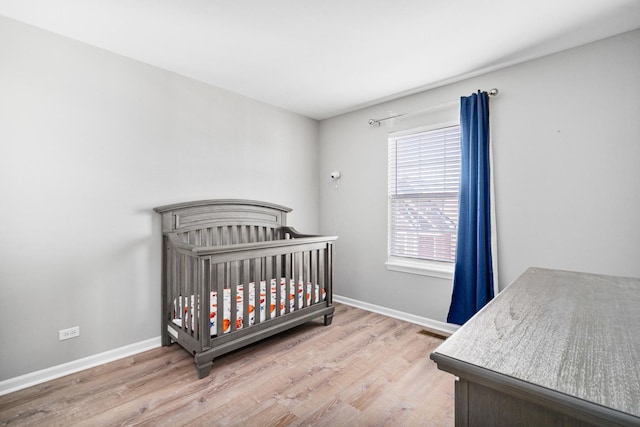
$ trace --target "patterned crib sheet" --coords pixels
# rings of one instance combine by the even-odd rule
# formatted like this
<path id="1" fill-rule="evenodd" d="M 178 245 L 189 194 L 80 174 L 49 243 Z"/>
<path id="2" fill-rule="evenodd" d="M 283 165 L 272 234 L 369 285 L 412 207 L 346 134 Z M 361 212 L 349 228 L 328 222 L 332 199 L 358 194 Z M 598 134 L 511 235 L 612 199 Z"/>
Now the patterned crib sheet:
<path id="1" fill-rule="evenodd" d="M 194 319 L 194 304 L 198 298 L 191 295 L 187 297 L 178 297 L 173 301 L 174 307 L 173 322 L 182 328 L 184 318 L 188 315 L 193 326 Z M 307 305 L 311 304 L 312 284 L 308 282 L 305 287 L 301 280 L 296 284 L 291 278 L 288 298 L 290 311 L 294 312 L 296 307 L 295 294 L 297 290 L 298 305 L 302 305 L 305 295 Z M 225 288 L 223 294 L 223 317 L 222 324 L 223 334 L 231 331 L 230 325 L 231 313 L 231 293 L 229 288 Z M 236 329 L 242 329 L 244 325 L 243 284 L 236 286 Z M 218 304 L 217 292 L 212 291 L 210 296 L 211 308 L 209 318 L 211 336 L 217 335 Z M 255 321 L 256 304 L 255 299 L 255 282 L 250 282 L 249 287 L 248 318 L 249 325 L 253 325 Z M 264 322 L 266 318 L 266 281 L 261 281 L 259 304 L 260 322 Z M 277 317 L 275 308 L 277 283 L 276 279 L 271 279 L 270 283 L 271 303 L 269 308 L 270 318 Z M 280 278 L 280 315 L 284 315 L 286 296 L 286 278 Z M 326 299 L 326 291 L 316 283 L 313 294 L 315 303 Z M 196 331 L 199 326 L 195 324 Z"/>

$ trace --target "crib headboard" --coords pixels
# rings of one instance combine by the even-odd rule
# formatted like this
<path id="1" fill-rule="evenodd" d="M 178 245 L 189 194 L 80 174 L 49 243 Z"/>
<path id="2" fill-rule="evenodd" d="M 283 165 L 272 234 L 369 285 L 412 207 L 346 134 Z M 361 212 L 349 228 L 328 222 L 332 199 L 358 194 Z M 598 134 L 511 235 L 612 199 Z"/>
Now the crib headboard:
<path id="1" fill-rule="evenodd" d="M 286 214 L 292 212 L 290 208 L 266 202 L 236 199 L 218 199 L 216 200 L 205 200 L 181 203 L 158 207 L 154 210 L 162 215 L 162 229 L 164 234 L 175 233 L 181 238 L 184 243 L 209 246 L 244 243 L 259 241 L 277 240 L 283 238 L 281 229 L 286 226 Z"/>

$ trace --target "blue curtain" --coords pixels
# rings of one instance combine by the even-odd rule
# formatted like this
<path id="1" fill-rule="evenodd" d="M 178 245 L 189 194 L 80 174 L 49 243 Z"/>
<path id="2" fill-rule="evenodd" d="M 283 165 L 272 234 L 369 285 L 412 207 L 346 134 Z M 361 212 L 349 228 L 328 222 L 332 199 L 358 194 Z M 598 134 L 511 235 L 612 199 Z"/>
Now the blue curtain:
<path id="1" fill-rule="evenodd" d="M 494 295 L 490 230 L 491 223 L 490 206 L 489 120 L 488 99 L 487 92 L 479 92 L 468 97 L 460 97 L 461 155 L 461 174 L 459 192 L 459 212 L 457 246 L 453 285 L 452 299 L 447 319 L 448 323 L 463 324 L 492 299 Z"/>

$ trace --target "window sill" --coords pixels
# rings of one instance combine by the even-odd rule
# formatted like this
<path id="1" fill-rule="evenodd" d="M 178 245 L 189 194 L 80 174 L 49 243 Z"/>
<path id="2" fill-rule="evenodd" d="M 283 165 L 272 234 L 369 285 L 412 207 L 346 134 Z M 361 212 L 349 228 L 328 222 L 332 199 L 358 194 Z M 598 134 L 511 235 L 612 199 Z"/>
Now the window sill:
<path id="1" fill-rule="evenodd" d="M 392 271 L 396 271 L 413 274 L 422 275 L 451 280 L 453 279 L 454 267 L 454 263 L 446 263 L 423 261 L 413 261 L 392 259 L 387 261 L 385 264 L 387 269 Z"/>

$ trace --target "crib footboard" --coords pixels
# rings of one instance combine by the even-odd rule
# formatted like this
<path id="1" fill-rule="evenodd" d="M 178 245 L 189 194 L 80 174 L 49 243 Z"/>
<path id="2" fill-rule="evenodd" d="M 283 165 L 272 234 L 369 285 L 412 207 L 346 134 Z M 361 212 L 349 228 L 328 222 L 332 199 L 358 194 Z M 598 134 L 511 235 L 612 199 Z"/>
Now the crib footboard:
<path id="1" fill-rule="evenodd" d="M 220 246 L 201 246 L 183 243 L 177 234 L 165 236 L 165 285 L 163 301 L 163 344 L 168 345 L 174 340 L 194 355 L 199 378 L 207 376 L 214 358 L 324 315 L 324 324 L 330 326 L 334 310 L 332 303 L 333 271 L 333 247 L 336 237 L 309 237 Z"/>

